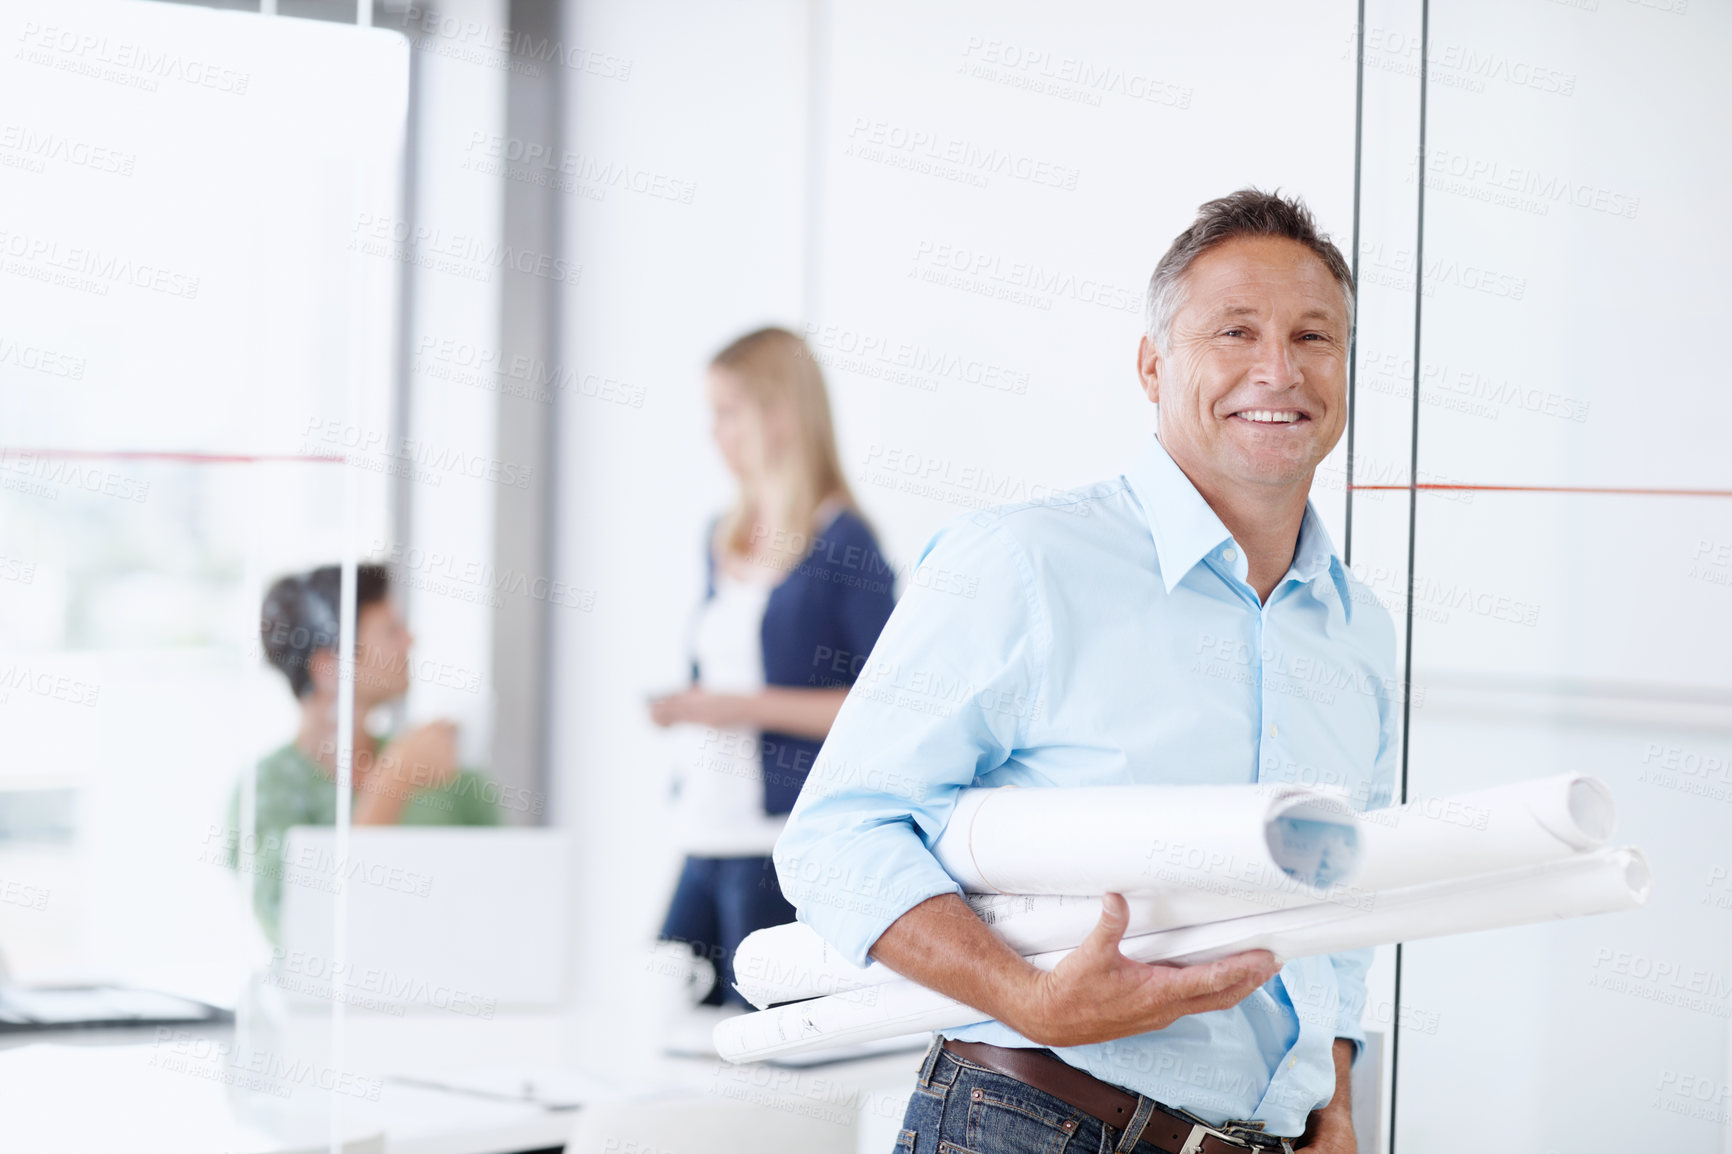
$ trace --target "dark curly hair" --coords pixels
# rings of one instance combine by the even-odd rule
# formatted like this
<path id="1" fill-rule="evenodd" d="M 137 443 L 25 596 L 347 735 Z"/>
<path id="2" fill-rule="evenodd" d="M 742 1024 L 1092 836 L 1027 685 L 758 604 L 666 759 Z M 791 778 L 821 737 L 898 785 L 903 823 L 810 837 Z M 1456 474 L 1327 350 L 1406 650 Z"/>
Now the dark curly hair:
<path id="1" fill-rule="evenodd" d="M 260 637 L 266 660 L 285 675 L 296 698 L 305 697 L 312 689 L 309 666 L 315 652 L 339 645 L 340 567 L 328 564 L 304 574 L 284 576 L 269 586 L 261 608 Z M 384 600 L 389 592 L 388 571 L 384 565 L 367 563 L 357 567 L 357 613 L 366 606 Z"/>

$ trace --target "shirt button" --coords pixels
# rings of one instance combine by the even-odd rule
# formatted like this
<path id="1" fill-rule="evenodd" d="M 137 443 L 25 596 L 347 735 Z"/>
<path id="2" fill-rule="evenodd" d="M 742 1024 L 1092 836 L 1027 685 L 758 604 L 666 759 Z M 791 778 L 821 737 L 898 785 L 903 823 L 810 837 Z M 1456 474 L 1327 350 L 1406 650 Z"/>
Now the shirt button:
<path id="1" fill-rule="evenodd" d="M 1275 723 L 1271 723 L 1269 729 L 1269 735 L 1272 739 L 1278 736 L 1278 728 Z"/>
<path id="2" fill-rule="evenodd" d="M 1221 555 L 1224 560 L 1229 563 L 1235 562 L 1237 558 L 1237 554 L 1235 550 L 1229 547 L 1223 550 Z"/>
<path id="3" fill-rule="evenodd" d="M 1296 1063 L 1296 1057 L 1289 1057 L 1288 1068 L 1291 1069 L 1295 1067 Z"/>

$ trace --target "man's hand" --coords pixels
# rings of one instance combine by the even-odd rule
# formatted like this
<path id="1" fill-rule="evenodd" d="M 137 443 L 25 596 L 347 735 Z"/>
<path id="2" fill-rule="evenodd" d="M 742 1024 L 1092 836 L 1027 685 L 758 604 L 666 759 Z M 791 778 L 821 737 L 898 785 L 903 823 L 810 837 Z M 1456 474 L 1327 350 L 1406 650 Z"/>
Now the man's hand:
<path id="1" fill-rule="evenodd" d="M 416 793 L 424 790 L 445 788 L 458 777 L 457 732 L 454 722 L 434 721 L 403 733 L 391 741 L 366 763 L 355 766 L 356 796 L 352 818 L 355 825 L 384 825 L 396 823 Z"/>
<path id="2" fill-rule="evenodd" d="M 409 790 L 442 788 L 454 781 L 458 773 L 457 732 L 455 724 L 448 721 L 435 721 L 417 727 L 394 739 L 381 750 L 376 760 L 376 771 L 379 778 Z"/>
<path id="3" fill-rule="evenodd" d="M 1350 1076 L 1354 1045 L 1346 1039 L 1336 1039 L 1333 1046 L 1333 1056 L 1336 1072 L 1336 1090 L 1328 1105 L 1310 1114 L 1307 1127 L 1296 1148 L 1321 1154 L 1357 1154 L 1357 1145 L 1351 1119 Z"/>
<path id="4" fill-rule="evenodd" d="M 1191 966 L 1149 965 L 1125 958 L 1117 948 L 1128 922 L 1128 907 L 1121 895 L 1106 895 L 1101 920 L 1082 945 L 1049 973 L 1028 963 L 981 921 L 957 894 L 944 894 L 924 901 L 897 918 L 872 947 L 872 956 L 903 976 L 985 1012 L 1037 1044 L 1067 1046 L 1103 1042 L 1163 1028 L 1182 1016 L 1231 1007 L 1272 977 L 1278 968 L 1269 951 L 1252 951 L 1205 964 Z"/>
<path id="5" fill-rule="evenodd" d="M 1145 964 L 1125 957 L 1119 947 L 1129 920 L 1128 904 L 1120 894 L 1106 894 L 1100 921 L 1080 946 L 1049 972 L 1042 972 L 1008 1024 L 1028 1039 L 1050 1046 L 1071 1046 L 1099 1042 L 1164 1028 L 1183 1016 L 1232 1007 L 1272 978 L 1280 967 L 1268 950 L 1251 951 L 1200 965 Z"/>

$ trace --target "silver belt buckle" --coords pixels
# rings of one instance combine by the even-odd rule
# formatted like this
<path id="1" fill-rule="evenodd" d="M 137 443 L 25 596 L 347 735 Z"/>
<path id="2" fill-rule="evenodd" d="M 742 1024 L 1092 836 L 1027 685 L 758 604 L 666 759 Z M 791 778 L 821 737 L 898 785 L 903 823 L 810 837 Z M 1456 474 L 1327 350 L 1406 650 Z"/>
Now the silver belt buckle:
<path id="1" fill-rule="evenodd" d="M 1264 1130 L 1265 1122 L 1258 1120 L 1228 1120 L 1216 1133 L 1228 1141 L 1248 1149 L 1259 1149 L 1274 1150 L 1278 1148 L 1285 1154 L 1293 1154 L 1290 1138 L 1266 1134 Z"/>
<path id="2" fill-rule="evenodd" d="M 1294 1154 L 1290 1139 L 1264 1133 L 1265 1122 L 1258 1120 L 1229 1120 L 1217 1128 L 1205 1122 L 1189 1111 L 1168 1107 L 1169 1111 L 1177 1114 L 1193 1126 L 1178 1154 L 1198 1154 L 1206 1137 L 1213 1136 L 1233 1145 L 1246 1149 L 1276 1149 L 1268 1143 L 1277 1142 L 1283 1154 Z M 1262 1139 L 1262 1142 L 1253 1141 L 1253 1137 Z"/>
<path id="3" fill-rule="evenodd" d="M 1199 1123 L 1193 1123 L 1190 1133 L 1177 1154 L 1200 1154 L 1202 1144 L 1206 1136 L 1213 1132 L 1211 1128 Z"/>
<path id="4" fill-rule="evenodd" d="M 1286 1137 L 1266 1134 L 1263 1129 L 1265 1124 L 1261 1121 L 1230 1121 L 1223 1124 L 1223 1129 L 1229 1139 L 1239 1142 L 1251 1149 L 1274 1150 L 1278 1149 L 1284 1154 L 1293 1154 L 1292 1139 Z"/>
<path id="5" fill-rule="evenodd" d="M 1177 1154 L 1200 1154 L 1205 1137 L 1212 1136 L 1219 1138 L 1231 1144 L 1250 1149 L 1251 1144 L 1223 1129 L 1219 1129 L 1197 1120 L 1194 1115 L 1187 1115 L 1186 1120 L 1192 1123 L 1191 1131 Z"/>

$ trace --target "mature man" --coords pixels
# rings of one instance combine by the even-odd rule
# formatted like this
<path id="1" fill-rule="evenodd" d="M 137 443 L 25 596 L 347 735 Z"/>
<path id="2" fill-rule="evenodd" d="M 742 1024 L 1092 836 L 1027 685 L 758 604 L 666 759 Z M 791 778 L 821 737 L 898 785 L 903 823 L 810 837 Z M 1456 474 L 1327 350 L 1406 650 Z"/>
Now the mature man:
<path id="1" fill-rule="evenodd" d="M 782 886 L 803 919 L 859 965 L 871 958 L 993 1019 L 937 1036 L 920 1069 L 898 1150 L 936 1154 L 942 1141 L 977 1154 L 1058 1150 L 1185 1154 L 1263 1147 L 1353 1153 L 1347 1078 L 1360 1044 L 1367 950 L 1281 962 L 1262 950 L 1190 967 L 1134 963 L 1117 950 L 1129 916 L 1123 897 L 1108 894 L 1092 936 L 1051 973 L 1030 966 L 979 920 L 929 852 L 963 787 L 1298 781 L 1342 787 L 1364 807 L 1389 804 L 1396 748 L 1394 633 L 1388 614 L 1348 575 L 1307 496 L 1315 468 L 1342 436 L 1354 291 L 1349 267 L 1300 203 L 1250 189 L 1205 204 L 1155 268 L 1137 368 L 1159 428 L 1124 474 L 1053 497 L 961 516 L 935 534 L 834 725 L 774 854 Z"/>

